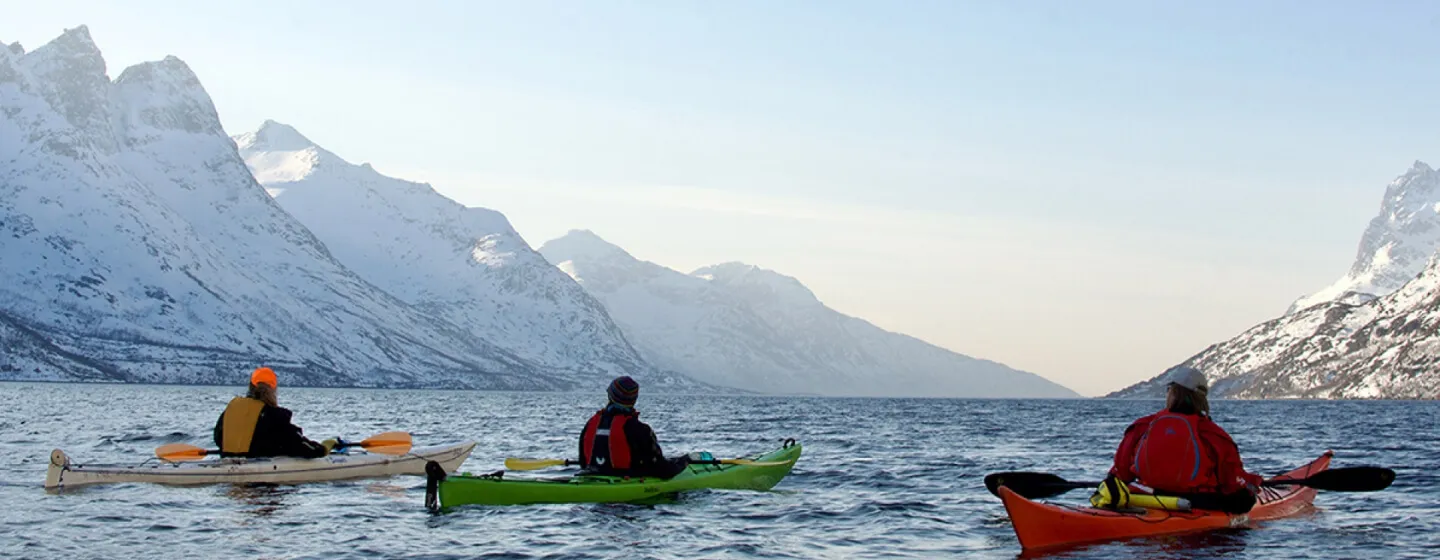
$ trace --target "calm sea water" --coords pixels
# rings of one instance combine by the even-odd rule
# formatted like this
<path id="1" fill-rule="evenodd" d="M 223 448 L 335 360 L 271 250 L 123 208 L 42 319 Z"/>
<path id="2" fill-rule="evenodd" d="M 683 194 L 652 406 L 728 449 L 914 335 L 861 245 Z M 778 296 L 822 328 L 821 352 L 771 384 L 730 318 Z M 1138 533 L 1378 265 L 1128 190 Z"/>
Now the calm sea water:
<path id="1" fill-rule="evenodd" d="M 420 476 L 291 486 L 170 487 L 148 484 L 105 485 L 50 494 L 42 488 L 49 451 L 59 447 L 80 463 L 137 463 L 165 442 L 208 444 L 214 420 L 237 388 L 0 383 L 0 555 L 21 558 L 142 558 L 164 557 L 381 558 L 1015 558 L 1021 551 L 1001 505 L 980 482 L 985 473 L 1004 470 L 1050 471 L 1075 481 L 1100 478 L 1126 423 L 1158 407 L 1157 402 L 695 397 L 641 395 L 642 416 L 656 429 L 668 454 L 706 449 L 724 458 L 770 449 L 791 436 L 806 448 L 794 471 L 771 492 L 712 491 L 695 493 L 663 505 L 553 505 L 498 508 L 466 507 L 435 515 L 423 508 L 424 482 Z M 1363 494 L 1321 493 L 1312 513 L 1260 526 L 1195 536 L 1142 539 L 1077 548 L 1058 555 L 1067 558 L 1433 558 L 1440 554 L 1440 493 L 1436 486 L 1440 455 L 1440 402 L 1229 402 L 1216 403 L 1215 418 L 1235 436 L 1250 469 L 1273 475 L 1334 449 L 1334 466 L 1373 464 L 1395 467 L 1400 477 L 1388 491 Z M 461 471 L 486 472 L 501 468 L 504 457 L 573 455 L 578 431 L 602 395 L 281 388 L 281 399 L 309 436 L 357 439 L 386 430 L 408 430 L 422 446 L 473 438 L 480 443 Z M 1058 499 L 1080 502 L 1088 493 L 1080 489 Z"/>

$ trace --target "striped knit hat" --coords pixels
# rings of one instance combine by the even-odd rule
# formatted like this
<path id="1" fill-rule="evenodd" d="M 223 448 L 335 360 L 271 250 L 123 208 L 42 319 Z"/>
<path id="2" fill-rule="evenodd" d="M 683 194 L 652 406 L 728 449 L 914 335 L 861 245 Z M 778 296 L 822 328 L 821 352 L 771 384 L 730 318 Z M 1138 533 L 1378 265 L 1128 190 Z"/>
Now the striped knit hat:
<path id="1" fill-rule="evenodd" d="M 613 380 L 609 386 L 607 392 L 610 402 L 624 406 L 630 407 L 635 405 L 638 396 L 639 388 L 639 384 L 629 376 L 622 376 Z"/>

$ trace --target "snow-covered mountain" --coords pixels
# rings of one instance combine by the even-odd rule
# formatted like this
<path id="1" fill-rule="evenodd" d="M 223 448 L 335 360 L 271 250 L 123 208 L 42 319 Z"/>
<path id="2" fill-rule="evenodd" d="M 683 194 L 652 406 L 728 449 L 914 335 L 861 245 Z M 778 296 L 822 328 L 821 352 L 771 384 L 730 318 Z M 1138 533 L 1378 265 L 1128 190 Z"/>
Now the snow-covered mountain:
<path id="1" fill-rule="evenodd" d="M 1379 214 L 1370 223 L 1361 240 L 1355 261 L 1350 271 L 1332 285 L 1295 301 L 1286 313 L 1293 313 L 1322 302 L 1337 301 L 1359 304 L 1393 292 L 1417 276 L 1435 251 L 1440 248 L 1440 173 L 1417 160 L 1411 169 L 1388 184 Z"/>
<path id="2" fill-rule="evenodd" d="M 1415 279 L 1388 295 L 1362 304 L 1326 302 L 1300 310 L 1255 327 L 1229 341 L 1212 346 L 1183 363 L 1205 370 L 1212 380 L 1212 395 L 1224 398 L 1440 398 L 1440 255 Z M 1158 377 L 1107 395 L 1122 398 L 1159 398 L 1166 390 Z"/>
<path id="3" fill-rule="evenodd" d="M 1364 235 L 1355 264 L 1346 276 L 1327 289 L 1300 300 L 1283 316 L 1250 329 L 1228 341 L 1211 346 L 1183 363 L 1200 368 L 1211 377 L 1214 396 L 1237 398 L 1440 398 L 1440 285 L 1440 261 L 1436 261 L 1440 233 L 1440 174 L 1418 161 L 1411 170 L 1388 185 L 1380 215 L 1371 222 Z M 1165 390 L 1159 376 L 1112 393 L 1109 397 L 1159 398 Z"/>
<path id="4" fill-rule="evenodd" d="M 363 279 L 332 256 L 328 248 L 275 202 L 256 181 L 221 126 L 211 100 L 187 65 L 174 57 L 133 66 L 111 81 L 101 54 L 82 25 L 29 54 L 15 44 L 0 48 L 0 309 L 0 379 L 97 379 L 123 381 L 233 384 L 243 382 L 248 371 L 262 362 L 282 372 L 288 385 L 418 386 L 517 389 L 563 389 L 602 385 L 600 376 L 544 366 L 406 303 Z"/>
<path id="5" fill-rule="evenodd" d="M 268 121 L 258 131 L 234 137 L 240 153 L 254 175 L 282 207 L 318 237 L 336 259 L 367 280 L 405 302 L 510 351 L 521 358 L 555 370 L 609 376 L 628 374 L 642 377 L 652 369 L 626 340 L 601 303 L 530 247 L 499 212 L 481 208 L 467 208 L 438 193 L 428 185 L 383 176 L 368 165 L 354 165 L 320 147 L 287 125 Z"/>
<path id="6" fill-rule="evenodd" d="M 829 309 L 796 279 L 742 263 L 725 263 L 686 274 L 640 260 L 588 231 L 573 231 L 542 246 L 539 252 L 600 299 L 645 358 L 664 369 L 684 372 L 705 382 L 766 392 L 866 396 L 1063 397 L 1079 397 L 1075 392 L 1031 373 L 1015 370 L 994 362 L 961 355 L 907 336 L 885 331 L 869 323 Z"/>

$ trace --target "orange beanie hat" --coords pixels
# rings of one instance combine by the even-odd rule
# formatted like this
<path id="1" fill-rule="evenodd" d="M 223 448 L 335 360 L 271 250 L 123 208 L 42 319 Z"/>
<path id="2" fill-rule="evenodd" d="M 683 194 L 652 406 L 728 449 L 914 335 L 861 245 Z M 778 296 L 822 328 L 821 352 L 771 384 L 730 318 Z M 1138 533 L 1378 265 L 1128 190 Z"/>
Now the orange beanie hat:
<path id="1" fill-rule="evenodd" d="M 278 388 L 278 382 L 277 377 L 273 370 L 267 367 L 260 367 L 253 372 L 250 379 L 250 383 L 254 385 L 262 383 L 267 383 L 273 388 Z"/>

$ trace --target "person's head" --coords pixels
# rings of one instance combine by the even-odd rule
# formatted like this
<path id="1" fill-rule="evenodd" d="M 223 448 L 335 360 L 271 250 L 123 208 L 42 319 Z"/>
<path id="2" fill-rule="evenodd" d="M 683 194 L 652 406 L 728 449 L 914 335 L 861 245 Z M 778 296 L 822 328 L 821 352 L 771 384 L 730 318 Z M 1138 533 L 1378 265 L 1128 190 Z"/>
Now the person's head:
<path id="1" fill-rule="evenodd" d="M 260 367 L 252 373 L 247 393 L 247 397 L 258 400 L 272 407 L 278 407 L 277 393 L 278 385 L 278 380 L 274 371 L 267 367 Z"/>
<path id="2" fill-rule="evenodd" d="M 1191 414 L 1208 416 L 1210 412 L 1208 401 L 1208 381 L 1203 373 L 1197 369 L 1189 366 L 1178 366 L 1169 370 L 1165 374 L 1168 389 L 1167 394 L 1166 407 L 1168 411 L 1184 414 Z"/>
<path id="3" fill-rule="evenodd" d="M 626 407 L 634 407 L 638 397 L 639 385 L 635 380 L 628 376 L 622 376 L 616 378 L 612 381 L 607 389 L 607 394 L 609 403 Z"/>

